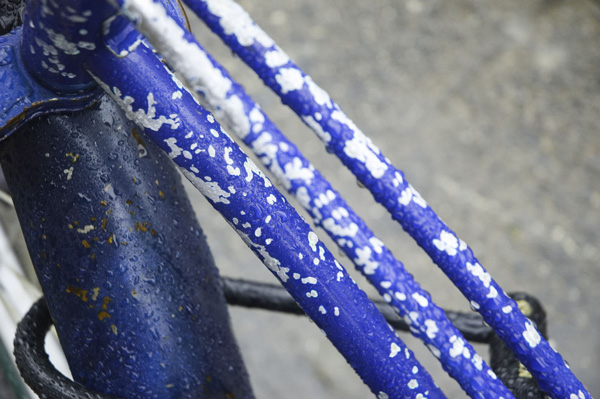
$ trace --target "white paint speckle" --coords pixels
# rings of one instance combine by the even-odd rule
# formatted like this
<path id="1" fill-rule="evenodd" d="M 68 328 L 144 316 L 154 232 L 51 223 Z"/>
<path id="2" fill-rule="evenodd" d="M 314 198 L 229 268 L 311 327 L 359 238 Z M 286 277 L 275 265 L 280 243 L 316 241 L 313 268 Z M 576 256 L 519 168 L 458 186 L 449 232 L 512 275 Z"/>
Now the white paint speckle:
<path id="1" fill-rule="evenodd" d="M 71 180 L 73 174 L 74 168 L 75 167 L 71 167 L 68 169 L 66 169 L 62 172 L 67 175 L 67 181 Z"/>
<path id="2" fill-rule="evenodd" d="M 414 300 L 422 307 L 427 307 L 429 304 L 427 298 L 416 292 L 411 295 Z"/>
<path id="3" fill-rule="evenodd" d="M 79 228 L 77 230 L 78 233 L 85 234 L 89 233 L 90 231 L 94 230 L 94 226 L 92 225 L 85 225 L 83 229 Z"/>
<path id="4" fill-rule="evenodd" d="M 540 342 L 541 338 L 539 334 L 531 322 L 526 322 L 526 329 L 523 333 L 523 336 L 531 348 L 535 348 Z"/>
<path id="5" fill-rule="evenodd" d="M 297 90 L 301 89 L 304 85 L 304 79 L 302 73 L 298 69 L 292 68 L 280 68 L 278 73 L 275 77 L 275 79 L 280 86 L 282 94 L 287 94 L 288 92 Z"/>
<path id="6" fill-rule="evenodd" d="M 317 279 L 313 277 L 305 277 L 307 278 L 302 278 L 301 281 L 304 284 L 317 284 Z"/>
<path id="7" fill-rule="evenodd" d="M 286 64 L 290 61 L 289 57 L 282 51 L 277 47 L 273 50 L 269 51 L 264 55 L 266 64 L 270 67 L 274 68 L 282 66 Z"/>
<path id="8" fill-rule="evenodd" d="M 399 352 L 401 349 L 397 344 L 393 342 L 390 347 L 390 352 L 389 356 L 390 358 L 394 358 Z"/>
<path id="9" fill-rule="evenodd" d="M 436 335 L 439 330 L 435 321 L 430 319 L 426 319 L 428 320 L 425 320 L 424 324 L 426 327 L 426 335 L 431 339 L 435 339 Z"/>
<path id="10" fill-rule="evenodd" d="M 442 230 L 440 234 L 440 239 L 433 239 L 432 243 L 436 246 L 437 249 L 441 251 L 446 253 L 451 256 L 455 256 L 457 253 L 457 249 L 459 245 L 458 240 L 455 235 L 447 231 Z"/>
<path id="11" fill-rule="evenodd" d="M 271 205 L 275 203 L 277 201 L 276 197 L 272 194 L 270 194 L 267 198 L 267 202 Z"/>

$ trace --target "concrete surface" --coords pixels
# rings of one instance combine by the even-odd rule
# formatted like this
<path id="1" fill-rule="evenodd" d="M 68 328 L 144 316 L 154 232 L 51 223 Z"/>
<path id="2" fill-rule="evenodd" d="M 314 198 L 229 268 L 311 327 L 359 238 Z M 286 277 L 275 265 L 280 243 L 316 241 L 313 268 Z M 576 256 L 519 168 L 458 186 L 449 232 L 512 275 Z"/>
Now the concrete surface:
<path id="1" fill-rule="evenodd" d="M 471 245 L 482 264 L 507 291 L 523 290 L 541 299 L 547 310 L 552 341 L 593 395 L 600 396 L 600 382 L 596 377 L 600 364 L 600 290 L 600 176 L 600 120 L 600 6 L 589 0 L 516 0 L 494 1 L 454 0 L 305 0 L 301 1 L 243 0 L 242 4 L 306 72 L 327 91 L 387 155 L 455 231 Z M 303 318 L 232 308 L 232 318 L 258 399 L 354 399 L 374 397 L 312 323 Z M 442 306 L 455 309 L 469 309 L 466 301 L 407 235 L 332 156 L 328 156 L 315 136 L 196 20 L 192 23 L 203 44 L 240 79 L 270 115 L 316 164 Z M 221 218 L 213 214 L 208 203 L 193 191 L 189 190 L 223 275 L 275 281 Z M 403 333 L 404 338 L 450 398 L 466 397 L 421 344 Z M 487 357 L 487 347 L 476 346 L 482 356 Z M 5 206 L 1 211 L 4 220 L 10 217 Z M 339 258 L 344 265 L 352 267 L 348 259 Z"/>
<path id="2" fill-rule="evenodd" d="M 540 298 L 548 311 L 552 341 L 593 394 L 600 395 L 600 382 L 596 377 L 599 368 L 600 282 L 600 138 L 598 132 L 600 125 L 600 7 L 589 0 L 554 1 L 386 0 L 305 0 L 301 1 L 243 0 L 242 5 L 304 70 L 328 92 L 399 168 L 452 228 L 471 246 L 482 263 L 506 291 L 523 290 Z M 265 312 L 232 309 L 234 323 L 258 398 L 361 398 L 373 396 L 309 321 Z M 192 23 L 203 44 L 240 79 L 270 115 L 328 177 L 439 303 L 453 309 L 469 309 L 466 301 L 407 235 L 332 156 L 328 156 L 315 136 L 238 60 L 200 23 Z M 212 216 L 207 202 L 192 193 L 197 210 L 223 274 L 275 281 L 220 218 Z M 465 398 L 459 387 L 448 378 L 420 343 L 402 334 L 450 398 Z M 480 346 L 480 352 L 485 358 L 488 348 Z"/>

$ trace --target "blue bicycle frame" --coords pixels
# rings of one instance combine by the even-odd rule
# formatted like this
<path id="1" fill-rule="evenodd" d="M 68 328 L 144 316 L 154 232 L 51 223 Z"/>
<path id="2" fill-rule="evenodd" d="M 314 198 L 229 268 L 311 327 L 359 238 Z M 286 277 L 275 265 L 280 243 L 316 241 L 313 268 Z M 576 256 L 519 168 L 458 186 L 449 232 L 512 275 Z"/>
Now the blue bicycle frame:
<path id="1" fill-rule="evenodd" d="M 512 398 L 511 393 L 383 244 L 218 63 L 209 56 L 186 29 L 179 10 L 168 2 L 137 0 L 98 2 L 40 0 L 28 2 L 24 27 L 2 38 L 4 51 L 12 58 L 1 67 L 14 87 L 2 95 L 2 137 L 6 139 L 3 160 L 23 225 L 33 225 L 27 234 L 29 248 L 35 248 L 37 272 L 76 380 L 102 392 L 125 397 L 206 397 L 252 397 L 242 363 L 230 333 L 218 338 L 217 331 L 229 331 L 217 277 L 204 244 L 198 263 L 194 250 L 202 234 L 195 222 L 186 219 L 176 177 L 164 175 L 155 146 L 162 149 L 235 230 L 339 350 L 378 398 L 444 398 L 443 393 L 307 224 L 196 98 L 177 79 L 170 68 L 178 71 L 193 91 L 245 141 L 323 227 L 394 307 L 472 398 Z M 592 398 L 564 362 L 474 257 L 471 249 L 444 224 L 407 180 L 324 92 L 232 1 L 187 1 L 188 5 L 290 106 L 391 213 L 459 288 L 538 381 L 539 386 L 555 398 Z M 81 116 L 60 122 L 64 130 L 78 133 L 46 136 L 42 133 L 55 123 L 50 117 L 34 129 L 38 134 L 29 138 L 24 131 L 36 117 L 65 111 L 80 112 Z M 87 135 L 84 130 L 93 130 L 89 108 L 117 115 L 108 127 L 126 130 L 121 139 Z M 215 358 L 198 348 L 208 348 L 220 339 L 229 350 Z M 106 102 L 105 91 L 128 118 L 145 131 L 139 132 Z M 187 282 L 204 289 L 193 295 L 182 295 Z M 64 251 L 54 250 L 64 235 L 71 237 Z M 32 153 L 36 153 L 35 169 L 24 174 Z M 41 201 L 30 204 L 32 192 Z M 100 332 L 97 343 L 88 338 Z"/>

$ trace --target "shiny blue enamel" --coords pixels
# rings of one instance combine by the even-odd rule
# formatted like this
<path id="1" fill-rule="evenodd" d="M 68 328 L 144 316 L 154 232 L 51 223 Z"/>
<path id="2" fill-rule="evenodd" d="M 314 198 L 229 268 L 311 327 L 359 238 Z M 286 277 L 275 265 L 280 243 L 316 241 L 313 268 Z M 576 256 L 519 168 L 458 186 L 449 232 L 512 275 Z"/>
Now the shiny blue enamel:
<path id="1" fill-rule="evenodd" d="M 286 56 L 283 61 L 270 66 L 274 53 L 281 61 L 281 50 L 247 15 L 238 5 L 231 1 L 197 0 L 185 0 L 186 4 L 242 59 L 257 73 L 266 84 L 312 128 L 326 144 L 355 175 L 361 183 L 371 191 L 375 199 L 380 202 L 427 253 L 463 293 L 534 376 L 541 387 L 555 398 L 592 398 L 581 383 L 572 373 L 562 358 L 535 329 L 531 323 L 478 262 L 470 248 L 450 230 L 405 179 L 403 172 L 395 168 L 387 158 L 358 129 L 326 94 L 315 90 L 314 82 Z M 244 29 L 240 29 L 239 21 L 243 21 Z"/>
<path id="2" fill-rule="evenodd" d="M 23 30 L 20 28 L 10 33 L 0 37 L 0 87 L 3 87 L 0 91 L 0 140 L 5 138 L 32 119 L 39 115 L 51 112 L 77 111 L 88 107 L 99 98 L 102 92 L 98 90 L 69 94 L 58 94 L 41 85 L 30 77 L 20 57 L 20 48 Z"/>
<path id="3" fill-rule="evenodd" d="M 129 117 L 145 128 L 147 133 L 172 159 L 181 169 L 186 176 L 207 198 L 213 207 L 221 213 L 247 244 L 281 282 L 310 317 L 340 351 L 369 387 L 381 398 L 416 398 L 421 394 L 431 399 L 444 397 L 429 375 L 395 334 L 364 293 L 355 284 L 298 214 L 221 128 L 211 115 L 196 103 L 191 94 L 183 88 L 146 46 L 140 46 L 125 58 L 113 57 L 100 53 L 89 66 L 98 81 L 127 112 Z M 110 73 L 118 69 L 118 74 Z"/>

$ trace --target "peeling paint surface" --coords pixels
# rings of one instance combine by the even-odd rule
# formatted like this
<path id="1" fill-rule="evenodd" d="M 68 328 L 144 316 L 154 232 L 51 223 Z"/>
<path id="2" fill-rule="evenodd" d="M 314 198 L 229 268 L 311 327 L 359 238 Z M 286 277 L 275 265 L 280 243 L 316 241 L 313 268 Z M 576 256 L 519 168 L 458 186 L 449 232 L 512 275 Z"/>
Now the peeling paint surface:
<path id="1" fill-rule="evenodd" d="M 444 398 L 443 394 L 434 386 L 428 373 L 420 366 L 421 373 L 410 377 L 419 381 L 419 388 L 413 391 L 407 388 L 409 372 L 418 364 L 413 355 L 409 361 L 389 358 L 389 348 L 392 342 L 407 351 L 405 346 L 390 329 L 363 292 L 359 290 L 310 228 L 297 214 L 260 170 L 232 141 L 222 128 L 196 102 L 189 92 L 182 90 L 182 98 L 173 99 L 172 93 L 180 89 L 165 68 L 156 66 L 158 61 L 149 49 L 141 45 L 125 59 L 105 61 L 98 57 L 98 67 L 92 71 L 97 81 L 114 97 L 123 98 L 127 95 L 135 100 L 130 104 L 148 110 L 148 76 L 162 77 L 160 90 L 153 90 L 156 115 L 172 115 L 181 123 L 175 129 L 163 124 L 157 131 L 146 129 L 147 133 L 166 151 L 202 193 L 206 195 L 212 206 L 224 216 L 255 253 L 290 292 L 307 313 L 352 365 L 362 364 L 356 370 L 374 391 L 387 390 L 394 396 L 414 396 L 428 391 L 429 398 Z M 119 78 L 104 71 L 112 68 L 100 66 L 104 62 L 118 62 L 128 79 L 126 85 Z M 146 12 L 159 23 L 164 19 L 164 12 L 147 7 Z M 219 186 L 221 195 L 227 187 L 227 202 L 216 199 L 212 190 Z M 302 284 L 302 278 L 315 278 L 316 284 Z M 323 313 L 320 308 L 333 308 L 334 303 L 339 311 Z M 199 181 L 214 183 L 211 190 Z M 408 379 L 399 385 L 391 382 L 404 378 Z M 370 348 L 357 353 L 355 347 Z M 144 78 L 139 78 L 141 70 L 148 75 Z M 183 154 L 187 148 L 192 159 Z M 362 320 L 360 328 L 354 321 L 358 319 Z M 183 32 L 179 38 L 186 40 Z M 299 279 L 289 277 L 299 274 Z M 291 253 L 303 255 L 303 259 Z M 380 337 L 373 341 L 372 336 Z M 267 215 L 272 217 L 266 222 Z M 238 168 L 241 173 L 234 173 Z"/>
<path id="2" fill-rule="evenodd" d="M 224 28 L 244 13 L 240 6 L 229 0 L 185 0 L 187 4 L 198 14 L 213 31 L 222 38 L 237 55 L 256 71 L 263 81 L 281 97 L 283 102 L 293 109 L 357 177 L 360 182 L 371 191 L 377 201 L 384 205 L 393 216 L 448 276 L 484 317 L 487 323 L 494 328 L 538 381 L 542 388 L 557 397 L 562 397 L 564 392 L 583 392 L 587 399 L 591 396 L 568 368 L 561 356 L 557 354 L 543 338 L 533 347 L 527 343 L 523 333 L 530 338 L 527 318 L 517 310 L 514 301 L 508 297 L 493 279 L 487 287 L 480 278 L 467 271 L 467 264 L 479 264 L 470 248 L 448 227 L 441 220 L 404 178 L 404 174 L 390 163 L 386 158 L 342 112 L 339 106 L 322 94 L 314 95 L 309 86 L 309 79 L 291 60 L 284 65 L 270 66 L 267 62 L 266 55 L 273 51 L 281 51 L 273 41 L 264 39 L 265 33 L 255 24 L 244 32 L 243 43 L 235 33 Z M 283 69 L 288 75 L 290 68 L 300 72 L 306 84 L 295 90 L 287 83 L 283 88 L 277 78 Z M 254 31 L 256 38 L 250 45 L 248 35 Z M 515 310 L 509 312 L 497 312 L 496 310 L 509 307 Z M 269 63 L 274 65 L 270 54 Z M 246 22 L 251 17 L 243 16 Z M 539 367 L 541 361 L 546 367 Z M 520 337 L 517 341 L 512 337 Z"/>
<path id="3" fill-rule="evenodd" d="M 290 192 L 298 197 L 301 203 L 313 218 L 316 225 L 322 227 L 359 269 L 402 316 L 415 312 L 419 315 L 411 323 L 411 332 L 431 347 L 437 348 L 442 354 L 439 358 L 449 372 L 472 397 L 509 398 L 513 396 L 500 381 L 489 376 L 489 366 L 475 367 L 471 358 L 449 356 L 453 344 L 449 338 L 461 335 L 440 308 L 433 304 L 430 297 L 414 280 L 404 267 L 356 214 L 330 184 L 283 134 L 237 82 L 233 81 L 228 72 L 206 53 L 203 48 L 175 24 L 171 22 L 168 34 L 162 38 L 158 45 L 166 47 L 165 51 L 175 67 L 212 109 L 219 116 L 228 123 L 233 132 L 251 148 L 264 164 Z M 280 50 L 274 50 L 266 54 L 266 61 L 269 66 L 280 66 L 290 61 Z M 329 97 L 310 80 L 308 86 L 319 104 L 330 103 Z M 368 139 L 363 136 L 345 148 L 346 152 L 360 151 L 362 145 L 372 145 Z M 283 280 L 287 281 L 288 275 L 279 268 L 279 261 L 270 260 L 266 262 L 267 266 Z M 196 186 L 207 184 L 189 172 L 183 172 Z M 224 155 L 229 171 L 233 162 L 229 157 L 232 148 L 226 146 Z M 173 137 L 165 140 L 173 151 L 180 155 L 181 149 L 175 146 Z M 418 194 L 410 187 L 405 190 L 409 202 Z M 265 256 L 265 247 L 261 246 L 256 249 Z M 385 166 L 376 166 L 373 170 L 385 171 Z M 251 246 L 248 236 L 242 233 L 244 240 Z M 333 117 L 342 120 L 343 116 L 337 112 Z M 254 234 L 260 236 L 262 230 L 259 226 Z M 411 299 L 401 301 L 397 298 L 401 295 Z M 163 22 L 157 30 L 170 25 Z M 326 314 L 325 307 L 318 309 L 322 314 Z M 466 342 L 470 352 L 475 353 L 474 349 Z M 141 22 L 143 26 L 152 31 L 152 27 Z M 314 259 L 313 264 L 319 265 L 320 259 Z M 231 102 L 239 105 L 235 107 L 230 107 Z M 159 32 L 149 34 L 154 38 Z M 312 291 L 306 295 L 312 297 Z M 303 278 L 305 284 L 308 278 Z"/>

